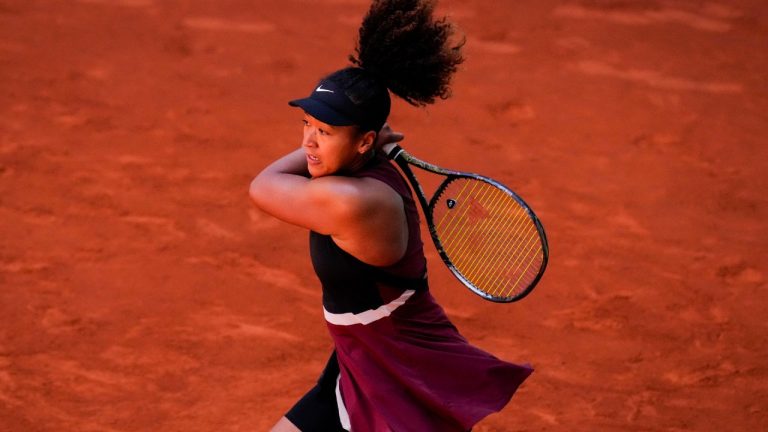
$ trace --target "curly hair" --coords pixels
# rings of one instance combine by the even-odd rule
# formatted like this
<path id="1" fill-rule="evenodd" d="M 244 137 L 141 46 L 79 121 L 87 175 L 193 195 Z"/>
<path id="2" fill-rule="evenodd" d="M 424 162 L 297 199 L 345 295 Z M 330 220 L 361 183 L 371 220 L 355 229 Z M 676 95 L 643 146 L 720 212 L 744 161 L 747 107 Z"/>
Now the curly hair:
<path id="1" fill-rule="evenodd" d="M 359 39 L 354 55 L 348 56 L 351 62 L 371 74 L 383 83 L 391 92 L 413 105 L 420 106 L 434 103 L 436 98 L 445 99 L 451 95 L 450 84 L 451 77 L 463 60 L 461 49 L 465 42 L 463 38 L 452 45 L 455 27 L 444 18 L 434 19 L 435 0 L 374 0 L 359 29 Z"/>
<path id="2" fill-rule="evenodd" d="M 360 132 L 379 131 L 386 122 L 391 108 L 390 92 L 415 106 L 423 106 L 434 103 L 436 98 L 445 99 L 451 95 L 450 84 L 451 77 L 463 60 L 461 50 L 464 40 L 453 43 L 454 27 L 444 19 L 435 19 L 433 15 L 435 4 L 434 0 L 374 0 L 359 29 L 359 39 L 355 49 L 356 55 L 349 55 L 352 65 L 336 71 L 321 79 L 319 85 L 328 82 L 343 93 L 350 104 L 346 107 L 330 106 L 331 110 L 353 110 L 342 114 L 354 119 Z M 303 100 L 289 102 L 294 106 L 302 106 Z"/>

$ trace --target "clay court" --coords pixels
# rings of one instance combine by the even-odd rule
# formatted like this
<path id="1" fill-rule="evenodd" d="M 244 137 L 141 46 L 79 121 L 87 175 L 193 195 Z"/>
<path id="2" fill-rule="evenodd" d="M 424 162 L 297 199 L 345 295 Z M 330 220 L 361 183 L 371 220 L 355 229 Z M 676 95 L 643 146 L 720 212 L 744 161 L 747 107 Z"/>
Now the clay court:
<path id="1" fill-rule="evenodd" d="M 301 144 L 300 114 L 285 102 L 305 95 L 320 76 L 345 65 L 368 2 L 361 0 L 173 0 L 0 0 L 0 432 L 265 431 L 314 383 L 331 349 L 320 304 L 320 288 L 309 261 L 307 233 L 259 213 L 248 201 L 248 184 L 261 167 Z M 518 303 L 496 304 L 480 299 L 453 278 L 428 242 L 431 290 L 468 340 L 504 359 L 537 368 L 505 410 L 482 421 L 475 431 L 768 431 L 768 326 L 767 321 L 768 191 L 768 9 L 764 1 L 622 0 L 504 1 L 442 0 L 438 8 L 466 33 L 466 61 L 455 78 L 452 98 L 422 110 L 397 102 L 389 123 L 407 136 L 403 146 L 417 156 L 443 166 L 485 174 L 513 188 L 534 208 L 547 230 L 551 252 L 549 269 L 533 293 Z"/>

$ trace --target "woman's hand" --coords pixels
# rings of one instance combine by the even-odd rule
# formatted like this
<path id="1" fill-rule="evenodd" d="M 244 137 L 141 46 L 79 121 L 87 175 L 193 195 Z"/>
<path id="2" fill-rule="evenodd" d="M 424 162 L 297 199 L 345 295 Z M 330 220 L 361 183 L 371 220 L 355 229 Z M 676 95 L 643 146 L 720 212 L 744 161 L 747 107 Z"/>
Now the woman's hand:
<path id="1" fill-rule="evenodd" d="M 374 145 L 375 149 L 381 149 L 386 155 L 396 144 L 404 139 L 404 135 L 391 129 L 391 128 L 388 124 L 384 124 L 384 125 L 377 135 L 376 141 Z"/>

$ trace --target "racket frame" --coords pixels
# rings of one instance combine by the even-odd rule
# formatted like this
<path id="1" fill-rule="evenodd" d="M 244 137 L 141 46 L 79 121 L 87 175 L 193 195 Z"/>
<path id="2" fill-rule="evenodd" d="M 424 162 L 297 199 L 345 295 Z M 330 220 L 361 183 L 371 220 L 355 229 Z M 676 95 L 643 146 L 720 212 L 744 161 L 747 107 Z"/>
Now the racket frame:
<path id="1" fill-rule="evenodd" d="M 500 303 L 507 303 L 520 300 L 529 294 L 540 280 L 547 266 L 549 254 L 548 241 L 542 224 L 533 211 L 522 198 L 509 188 L 495 180 L 478 174 L 451 170 L 423 161 L 411 155 L 396 143 L 387 154 L 388 158 L 394 161 L 405 175 L 413 188 L 427 220 L 427 226 L 436 249 L 442 260 L 448 268 L 458 280 L 474 293 L 487 300 Z M 540 238 L 542 246 L 542 262 L 537 274 L 530 284 L 522 291 L 511 297 L 501 297 L 492 295 L 478 288 L 457 269 L 446 253 L 435 228 L 433 216 L 433 209 L 443 192 L 451 182 L 459 178 L 474 179 L 488 183 L 498 188 L 513 198 L 523 209 L 534 224 Z M 446 177 L 437 188 L 429 201 L 428 201 L 421 185 L 409 165 L 413 165 L 423 170 Z"/>

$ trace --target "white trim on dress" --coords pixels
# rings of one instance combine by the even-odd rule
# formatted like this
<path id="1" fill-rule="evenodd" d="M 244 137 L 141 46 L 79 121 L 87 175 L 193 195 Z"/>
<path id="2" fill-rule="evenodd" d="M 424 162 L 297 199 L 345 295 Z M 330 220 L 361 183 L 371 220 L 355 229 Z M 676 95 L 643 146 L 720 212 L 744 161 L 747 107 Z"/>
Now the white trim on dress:
<path id="1" fill-rule="evenodd" d="M 391 302 L 374 309 L 364 311 L 356 314 L 352 313 L 347 313 L 335 314 L 328 311 L 324 308 L 324 316 L 327 322 L 337 325 L 346 326 L 361 324 L 366 325 L 389 316 L 395 310 L 406 302 L 415 292 L 415 290 L 405 290 L 401 296 Z"/>
<path id="2" fill-rule="evenodd" d="M 339 418 L 343 429 L 347 431 L 351 431 L 351 425 L 348 413 L 345 406 L 340 390 L 340 373 L 337 378 L 335 392 L 338 409 Z"/>

